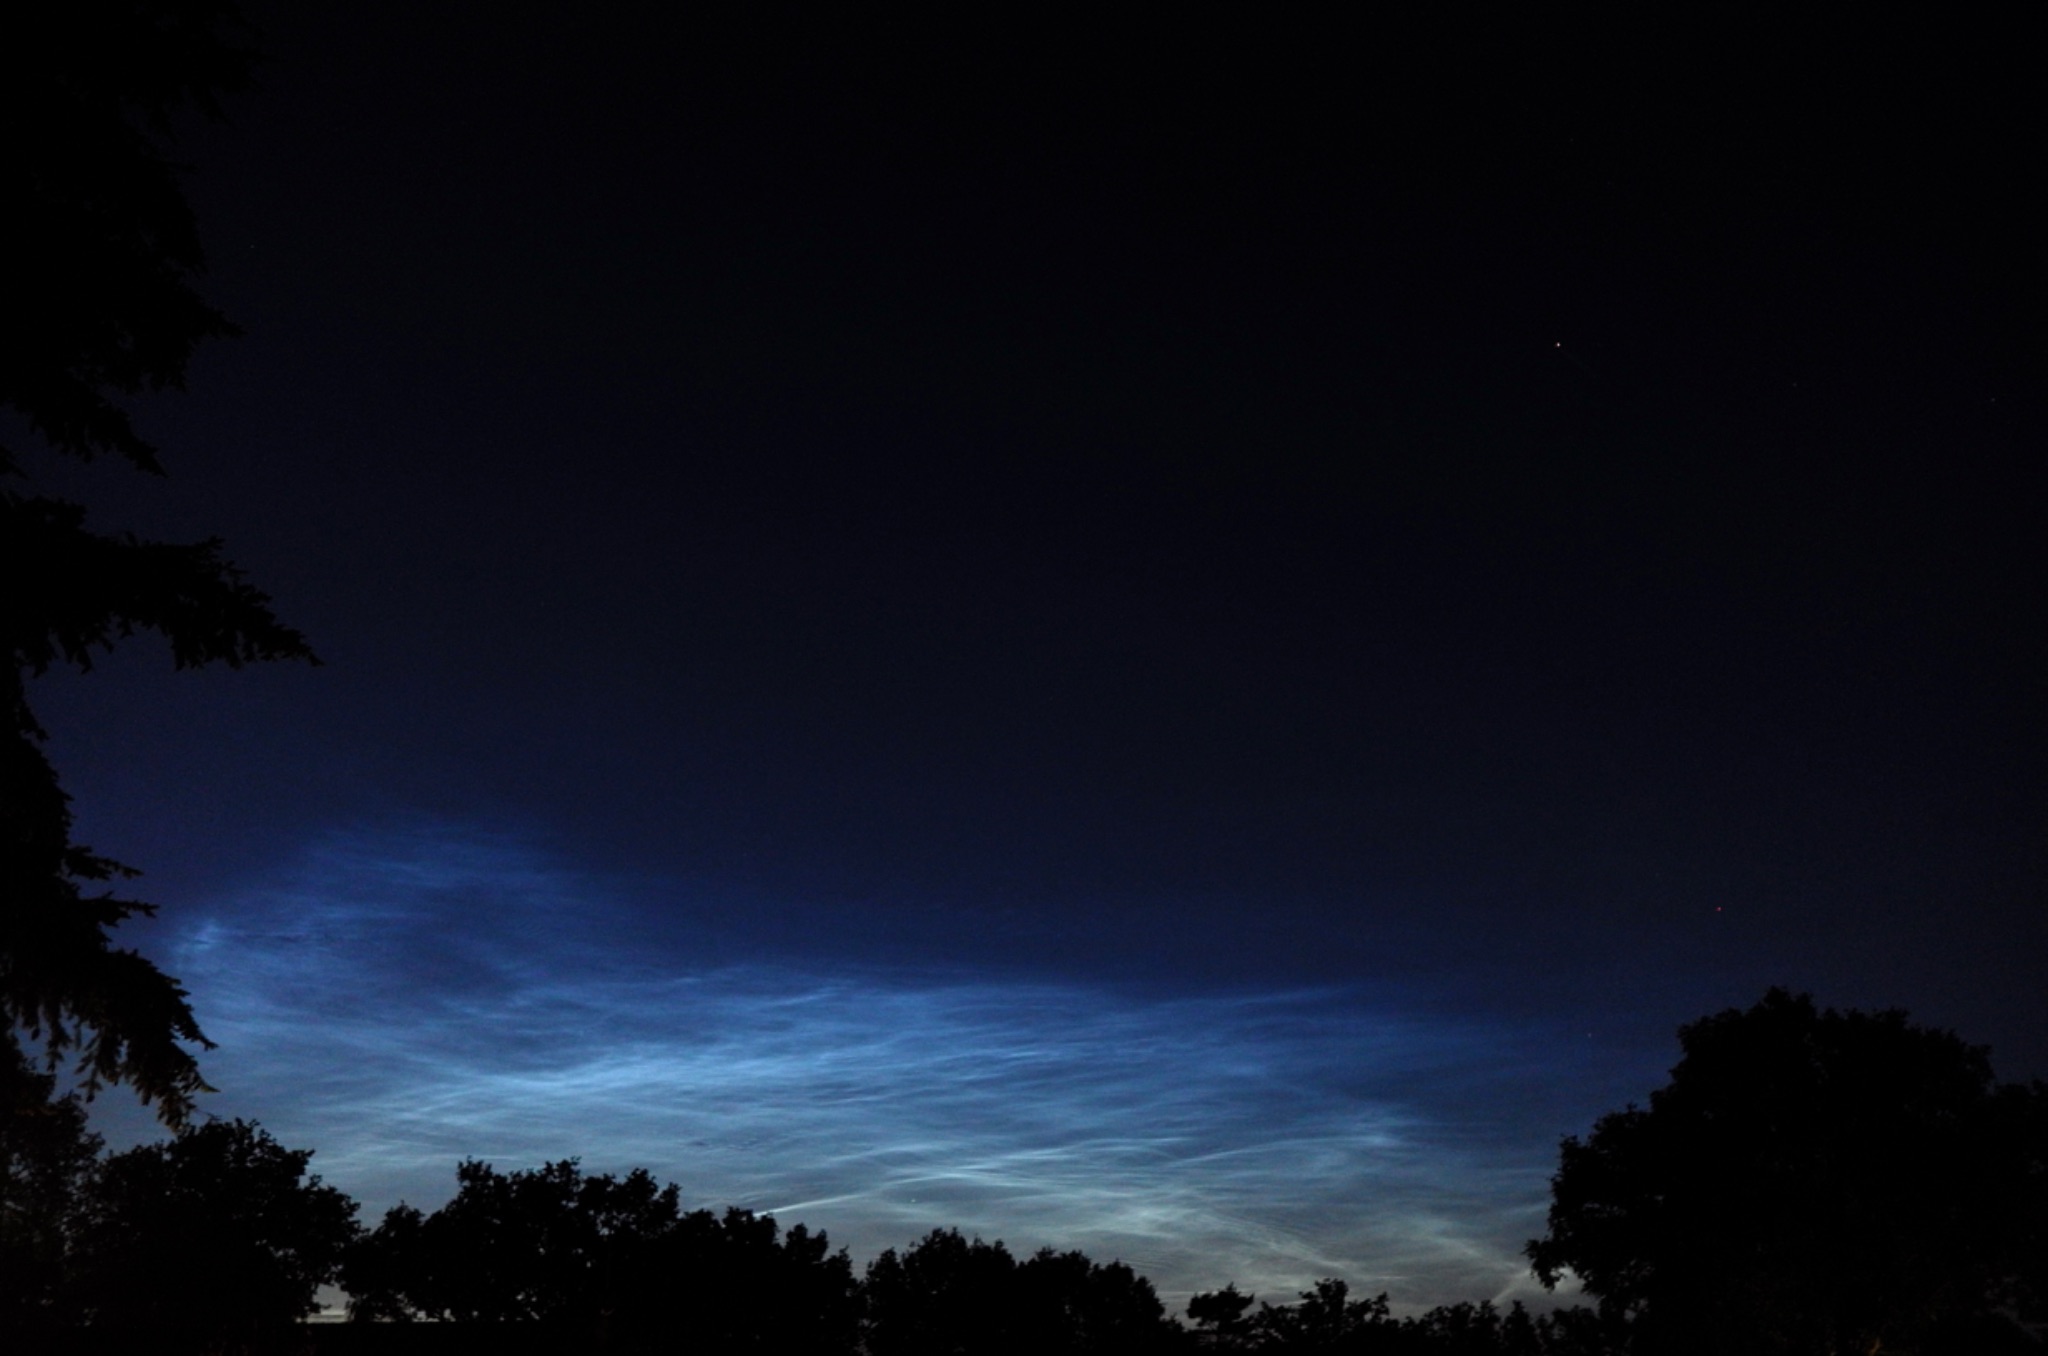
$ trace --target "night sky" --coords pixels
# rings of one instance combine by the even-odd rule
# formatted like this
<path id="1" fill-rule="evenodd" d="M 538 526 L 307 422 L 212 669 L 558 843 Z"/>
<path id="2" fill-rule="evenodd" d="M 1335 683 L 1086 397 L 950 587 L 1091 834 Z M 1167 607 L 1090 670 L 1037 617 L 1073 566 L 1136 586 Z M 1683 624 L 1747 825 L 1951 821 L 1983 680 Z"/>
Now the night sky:
<path id="1" fill-rule="evenodd" d="M 1658 13 L 1638 32 L 1530 8 L 1420 31 L 1329 26 L 1262 9 L 1124 21 L 972 6 L 912 21 L 772 9 L 298 2 L 254 6 L 269 61 L 225 122 L 181 129 L 216 301 L 247 333 L 199 353 L 186 392 L 137 403 L 171 478 L 95 466 L 46 474 L 108 527 L 182 540 L 217 535 L 325 663 L 175 674 L 153 640 L 33 691 L 87 843 L 142 868 L 160 919 L 125 930 L 193 992 L 217 1114 L 254 1117 L 367 1207 L 444 1201 L 457 1159 L 652 1169 L 696 1204 L 770 1209 L 868 1255 L 939 1226 L 1124 1258 L 1174 1299 L 1233 1280 L 1274 1300 L 1329 1274 L 1408 1306 L 1531 1294 L 1520 1245 L 1540 1231 L 1558 1139 L 1663 1082 L 1678 1024 L 1786 985 L 1834 1006 L 1895 1007 L 1989 1045 L 2002 1078 L 2048 1077 L 2043 338 L 2040 34 L 1899 27 L 1861 7 L 1734 32 Z M 102 1115 L 138 1135 L 147 1119 L 113 1094 Z"/>

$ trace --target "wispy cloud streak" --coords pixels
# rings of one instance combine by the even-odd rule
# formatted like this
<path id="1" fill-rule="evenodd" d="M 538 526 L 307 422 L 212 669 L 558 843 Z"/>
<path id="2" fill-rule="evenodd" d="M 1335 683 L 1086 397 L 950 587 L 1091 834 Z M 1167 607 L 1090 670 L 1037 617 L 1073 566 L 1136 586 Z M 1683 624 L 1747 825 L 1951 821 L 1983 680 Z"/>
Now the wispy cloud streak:
<path id="1" fill-rule="evenodd" d="M 291 874 L 224 901 L 180 935 L 173 961 L 222 1048 L 209 1062 L 222 1114 L 255 1115 L 289 1142 L 317 1147 L 322 1172 L 378 1210 L 401 1197 L 429 1206 L 447 1196 L 456 1159 L 473 1155 L 509 1168 L 576 1154 L 594 1171 L 645 1165 L 703 1204 L 743 1204 L 827 1229 L 859 1257 L 950 1224 L 1025 1248 L 1048 1244 L 1125 1258 L 1174 1295 L 1232 1280 L 1277 1298 L 1329 1274 L 1416 1304 L 1496 1295 L 1519 1284 L 1518 1244 L 1535 1229 L 1551 1144 L 1485 1118 L 1488 1095 L 1541 1077 L 1514 1032 L 1416 1017 L 1357 992 L 1329 990 L 1138 997 L 1102 987 L 989 973 L 882 971 L 804 963 L 703 966 L 597 886 L 506 841 L 417 831 L 332 838 Z"/>

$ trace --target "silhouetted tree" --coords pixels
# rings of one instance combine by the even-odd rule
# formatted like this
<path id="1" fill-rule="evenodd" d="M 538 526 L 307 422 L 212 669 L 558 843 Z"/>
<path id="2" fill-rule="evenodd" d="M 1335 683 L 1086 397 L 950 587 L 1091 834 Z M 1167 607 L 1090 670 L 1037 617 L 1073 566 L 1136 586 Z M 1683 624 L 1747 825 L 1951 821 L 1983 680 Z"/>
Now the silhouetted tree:
<path id="1" fill-rule="evenodd" d="M 1467 1302 L 1437 1307 L 1402 1325 L 1415 1351 L 1437 1356 L 1546 1356 L 1542 1330 L 1519 1301 L 1503 1312 L 1490 1302 L 1472 1303 Z"/>
<path id="2" fill-rule="evenodd" d="M 74 1231 L 68 1283 L 76 1310 L 89 1323 L 146 1331 L 195 1330 L 230 1336 L 279 1329 L 316 1311 L 316 1289 L 335 1278 L 343 1251 L 357 1233 L 355 1202 L 306 1172 L 312 1151 L 285 1149 L 259 1127 L 237 1119 L 192 1126 L 165 1143 L 144 1145 L 104 1159 L 86 1179 Z"/>
<path id="3" fill-rule="evenodd" d="M 1350 1300 L 1348 1284 L 1339 1279 L 1324 1279 L 1300 1295 L 1298 1303 L 1287 1307 L 1262 1304 L 1250 1321 L 1251 1343 L 1253 1350 L 1298 1353 L 1365 1353 L 1398 1350 L 1400 1324 L 1391 1316 L 1389 1297 L 1383 1293 L 1368 1300 Z"/>
<path id="4" fill-rule="evenodd" d="M 1345 1282 L 1324 1279 L 1289 1305 L 1262 1304 L 1252 1311 L 1253 1298 L 1231 1287 L 1192 1296 L 1187 1311 L 1194 1330 L 1186 1337 L 1196 1351 L 1291 1353 L 1354 1356 L 1620 1356 L 1629 1350 L 1625 1331 L 1586 1308 L 1561 1309 L 1537 1317 L 1518 1302 L 1503 1311 L 1490 1302 L 1449 1304 L 1415 1316 L 1394 1318 L 1388 1295 L 1354 1301 Z"/>
<path id="5" fill-rule="evenodd" d="M 345 1252 L 339 1274 L 339 1283 L 348 1295 L 347 1310 L 350 1320 L 368 1322 L 409 1322 L 418 1316 L 438 1317 L 427 1307 L 427 1300 L 434 1297 L 433 1260 L 427 1250 L 424 1215 L 416 1208 L 402 1202 L 389 1210 L 377 1227 L 360 1235 Z"/>
<path id="6" fill-rule="evenodd" d="M 619 1177 L 584 1174 L 573 1159 L 506 1174 L 475 1160 L 459 1165 L 457 1195 L 430 1216 L 402 1203 L 350 1249 L 340 1274 L 353 1320 L 546 1323 L 615 1351 L 668 1350 L 685 1340 L 703 1349 L 851 1353 L 859 1338 L 860 1296 L 850 1259 L 801 1225 L 783 1234 L 774 1218 L 742 1210 L 680 1212 L 678 1187 L 658 1185 L 644 1169 Z"/>
<path id="7" fill-rule="evenodd" d="M 964 1238 L 957 1229 L 934 1230 L 901 1254 L 888 1248 L 869 1264 L 863 1288 L 868 1308 L 865 1347 L 870 1356 L 952 1356 L 956 1353 L 1006 1353 L 1026 1351 L 1030 1333 L 1018 1303 L 1017 1262 L 1002 1243 Z"/>
<path id="8" fill-rule="evenodd" d="M 1920 1350 L 1957 1325 L 2003 1324 L 1996 1314 L 2039 1271 L 2042 1210 L 2041 1088 L 1996 1090 L 1986 1051 L 1947 1032 L 1911 1026 L 1902 1012 L 1817 1011 L 1810 998 L 1773 990 L 1755 1007 L 1712 1015 L 1680 1029 L 1683 1056 L 1646 1110 L 1633 1107 L 1602 1117 L 1588 1138 L 1564 1140 L 1546 1237 L 1529 1244 L 1529 1254 L 1546 1285 L 1574 1273 L 1611 1321 L 1630 1320 L 1641 1353 L 1831 1353 Z"/>
<path id="9" fill-rule="evenodd" d="M 1138 1354 L 1163 1350 L 1182 1336 L 1178 1327 L 1170 1322 L 1152 1284 L 1123 1262 L 1096 1263 L 1079 1251 L 1058 1252 L 1046 1247 L 1018 1267 L 1016 1277 L 1020 1291 L 1019 1306 L 1029 1350 L 1053 1356 L 1112 1356 L 1116 1353 Z"/>
<path id="10" fill-rule="evenodd" d="M 61 1325 L 69 1316 L 63 1304 L 63 1282 L 69 1234 L 82 1183 L 100 1151 L 101 1138 L 87 1129 L 85 1111 L 75 1096 L 55 1097 L 55 1078 L 38 1071 L 7 1033 L 0 1032 L 0 1333 L 31 1334 Z"/>
<path id="11" fill-rule="evenodd" d="M 45 455 L 115 458 L 160 475 L 157 451 L 133 429 L 121 398 L 180 384 L 195 344 L 233 329 L 192 287 L 202 261 L 195 225 L 165 147 L 173 115 L 186 108 L 216 114 L 218 96 L 245 83 L 252 53 L 228 38 L 235 11 L 212 0 L 72 0 L 5 7 L 0 29 L 0 174 L 8 245 L 0 252 L 0 402 L 15 414 Z M 53 1062 L 75 1050 L 87 1095 L 107 1082 L 126 1082 L 172 1126 L 182 1125 L 203 1082 L 187 1044 L 206 1045 L 181 988 L 141 955 L 111 945 L 110 929 L 151 907 L 104 888 L 132 871 L 72 840 L 69 801 L 43 751 L 45 733 L 28 705 L 26 680 L 60 663 L 89 669 L 94 653 L 142 629 L 166 637 L 176 666 L 312 657 L 301 635 L 277 622 L 266 599 L 222 558 L 218 541 L 176 546 L 88 530 L 80 505 L 21 491 L 29 469 L 23 446 L 0 443 L 0 631 L 9 664 L 0 675 L 0 1024 L 22 1028 Z"/>
<path id="12" fill-rule="evenodd" d="M 677 1187 L 660 1187 L 644 1169 L 623 1177 L 585 1176 L 573 1158 L 503 1175 L 486 1163 L 470 1160 L 457 1166 L 457 1195 L 429 1217 L 402 1203 L 350 1250 L 341 1278 L 355 1316 L 363 1319 L 420 1317 L 456 1321 L 596 1323 L 615 1306 L 627 1270 L 640 1265 L 640 1253 L 675 1229 L 680 1218 Z"/>
<path id="13" fill-rule="evenodd" d="M 1570 1306 L 1543 1315 L 1535 1321 L 1543 1356 L 1618 1356 L 1631 1350 L 1630 1335 L 1626 1321 L 1616 1316 L 1604 1315 L 1597 1309 L 1584 1306 Z"/>
<path id="14" fill-rule="evenodd" d="M 859 1283 L 845 1250 L 832 1251 L 828 1237 L 798 1224 L 783 1234 L 773 1216 L 733 1208 L 718 1216 L 704 1209 L 686 1214 L 668 1237 L 644 1254 L 645 1266 L 632 1272 L 611 1328 L 617 1350 L 672 1351 L 681 1339 L 701 1350 L 717 1352 L 801 1352 L 824 1356 L 851 1356 L 859 1347 L 863 1306 Z"/>
<path id="15" fill-rule="evenodd" d="M 1234 1349 L 1243 1344 L 1250 1326 L 1246 1316 L 1257 1297 L 1238 1291 L 1233 1282 L 1219 1291 L 1198 1293 L 1189 1298 L 1187 1314 L 1202 1345 L 1213 1348 Z"/>
<path id="16" fill-rule="evenodd" d="M 934 1230 L 903 1253 L 887 1249 L 869 1265 L 863 1287 L 868 1311 L 864 1349 L 871 1356 L 950 1356 L 954 1353 L 1046 1356 L 1163 1351 L 1177 1345 L 1183 1332 L 1167 1315 L 1150 1283 L 1121 1262 L 1097 1264 L 1080 1252 L 1044 1249 L 1020 1264 L 1002 1243 L 965 1238 L 956 1230 Z"/>

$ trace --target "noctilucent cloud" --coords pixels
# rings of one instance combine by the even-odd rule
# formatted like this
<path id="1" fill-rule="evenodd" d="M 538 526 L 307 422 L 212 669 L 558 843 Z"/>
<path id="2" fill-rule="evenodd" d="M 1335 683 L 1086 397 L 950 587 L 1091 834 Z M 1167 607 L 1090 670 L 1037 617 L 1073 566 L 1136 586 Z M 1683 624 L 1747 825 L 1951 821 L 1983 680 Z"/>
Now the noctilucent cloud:
<path id="1" fill-rule="evenodd" d="M 940 1226 L 1127 1260 L 1174 1298 L 1228 1282 L 1276 1296 L 1332 1274 L 1393 1291 L 1411 1305 L 1530 1292 L 1520 1247 L 1540 1226 L 1552 1146 L 1542 1124 L 1560 1031 L 1418 1016 L 1399 994 L 1361 989 L 1272 989 L 1176 998 L 957 969 L 885 970 L 790 961 L 706 962 L 607 895 L 606 888 L 505 837 L 443 824 L 328 836 L 276 879 L 257 879 L 212 911 L 185 910 L 166 949 L 220 1044 L 208 1073 L 224 1089 L 262 1089 L 263 1122 L 290 1143 L 317 1144 L 316 1170 L 362 1199 L 371 1219 L 401 1198 L 432 1208 L 452 1190 L 454 1162 L 473 1155 L 508 1169 L 575 1155 L 593 1172 L 646 1166 L 700 1205 L 742 1205 L 826 1230 L 860 1260 Z M 211 1110 L 232 1115 L 254 1104 L 229 1090 Z"/>
<path id="2" fill-rule="evenodd" d="M 2048 723 L 2038 239 L 2035 45 L 1982 23 L 1913 26 L 1896 65 L 1865 59 L 1879 15 L 1713 33 L 1647 23 L 1639 58 L 1613 64 L 1611 24 L 1536 11 L 1414 34 L 1229 20 L 988 26 L 975 8 L 903 29 L 858 6 L 788 24 L 754 7 L 257 1 L 262 86 L 179 134 L 215 302 L 247 335 L 200 349 L 185 392 L 135 402 L 169 478 L 98 464 L 51 473 L 99 529 L 224 547 L 325 662 L 179 674 L 147 637 L 34 688 L 82 842 L 147 871 L 133 889 L 163 911 L 120 932 L 191 989 L 213 1114 L 253 1118 L 366 1207 L 445 1202 L 460 1160 L 652 1170 L 700 1206 L 744 1205 L 825 1230 L 860 1261 L 939 1226 L 1126 1260 L 1173 1298 L 1231 1282 L 1276 1301 L 1327 1275 L 1405 1307 L 1535 1294 L 1520 1249 L 1542 1229 L 1558 1142 L 1665 1082 L 1679 1025 L 1788 986 L 1833 1007 L 1896 1008 L 1990 1046 L 2002 1078 L 2048 1074 L 2042 832 Z M 1972 75 L 1956 99 L 1896 97 L 1920 62 Z M 161 1133 L 117 1090 L 98 1103 L 111 1140 Z"/>

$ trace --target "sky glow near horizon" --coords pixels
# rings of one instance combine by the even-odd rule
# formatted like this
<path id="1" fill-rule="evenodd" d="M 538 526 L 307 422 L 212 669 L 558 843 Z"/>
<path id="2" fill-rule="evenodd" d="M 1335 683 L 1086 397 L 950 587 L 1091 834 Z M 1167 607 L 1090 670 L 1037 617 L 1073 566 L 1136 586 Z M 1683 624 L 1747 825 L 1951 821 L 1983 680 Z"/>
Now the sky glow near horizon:
<path id="1" fill-rule="evenodd" d="M 572 1155 L 595 1173 L 642 1167 L 680 1184 L 690 1206 L 742 1205 L 825 1230 L 857 1260 L 949 1225 L 1029 1251 L 1048 1245 L 1129 1261 L 1172 1299 L 1229 1282 L 1278 1300 L 1327 1275 L 1408 1306 L 1538 1294 L 1518 1250 L 1540 1227 L 1555 1142 L 1470 1094 L 1542 1082 L 1531 1033 L 1402 1015 L 1388 997 L 1326 988 L 1162 998 L 1018 975 L 826 965 L 798 956 L 780 964 L 692 964 L 669 931 L 622 938 L 644 923 L 593 883 L 502 837 L 410 830 L 330 836 L 287 872 L 187 916 L 167 956 L 219 1049 L 206 1058 L 210 1113 L 256 1118 L 288 1146 L 315 1148 L 314 1171 L 362 1201 L 367 1224 L 401 1198 L 431 1210 L 452 1192 L 456 1161 L 476 1156 L 509 1171 Z"/>

